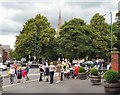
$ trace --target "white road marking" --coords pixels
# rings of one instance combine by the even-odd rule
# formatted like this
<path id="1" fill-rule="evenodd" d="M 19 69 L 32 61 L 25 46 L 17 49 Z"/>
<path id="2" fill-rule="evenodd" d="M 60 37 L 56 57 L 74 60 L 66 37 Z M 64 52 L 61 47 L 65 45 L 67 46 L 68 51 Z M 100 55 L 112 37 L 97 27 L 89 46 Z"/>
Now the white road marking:
<path id="1" fill-rule="evenodd" d="M 39 75 L 39 73 L 35 74 L 28 74 L 28 76 Z M 2 75 L 2 77 L 8 77 L 9 75 L 7 73 L 6 75 Z"/>
<path id="2" fill-rule="evenodd" d="M 41 75 L 39 73 L 37 74 L 28 74 L 28 76 L 39 75 Z"/>
<path id="3" fill-rule="evenodd" d="M 3 88 L 5 88 L 17 85 L 24 84 L 26 84 L 22 82 L 21 83 L 17 83 L 8 85 L 3 86 Z M 36 79 L 27 81 L 25 82 L 27 83 L 31 82 L 38 81 L 38 79 Z"/>

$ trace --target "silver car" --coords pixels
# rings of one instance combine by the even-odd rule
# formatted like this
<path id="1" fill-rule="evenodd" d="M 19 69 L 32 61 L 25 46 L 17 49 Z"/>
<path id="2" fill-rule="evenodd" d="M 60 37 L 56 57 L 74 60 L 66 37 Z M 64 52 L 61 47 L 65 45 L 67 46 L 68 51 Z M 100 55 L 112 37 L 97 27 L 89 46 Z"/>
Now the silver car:
<path id="1" fill-rule="evenodd" d="M 5 71 L 3 70 L 7 70 L 7 66 L 2 63 L 0 63 L 0 70 Z"/>

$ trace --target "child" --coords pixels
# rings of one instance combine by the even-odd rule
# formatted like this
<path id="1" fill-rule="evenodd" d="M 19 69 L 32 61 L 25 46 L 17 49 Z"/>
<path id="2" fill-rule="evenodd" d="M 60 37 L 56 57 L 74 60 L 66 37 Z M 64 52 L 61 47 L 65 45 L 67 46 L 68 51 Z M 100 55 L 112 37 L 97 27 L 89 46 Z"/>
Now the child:
<path id="1" fill-rule="evenodd" d="M 26 73 L 27 75 L 26 69 L 23 69 L 22 71 L 22 75 L 24 82 L 23 83 L 27 82 L 26 81 Z"/>
<path id="2" fill-rule="evenodd" d="M 17 76 L 18 82 L 17 80 L 18 84 L 22 78 L 22 71 L 21 67 L 18 67 L 17 70 Z"/>

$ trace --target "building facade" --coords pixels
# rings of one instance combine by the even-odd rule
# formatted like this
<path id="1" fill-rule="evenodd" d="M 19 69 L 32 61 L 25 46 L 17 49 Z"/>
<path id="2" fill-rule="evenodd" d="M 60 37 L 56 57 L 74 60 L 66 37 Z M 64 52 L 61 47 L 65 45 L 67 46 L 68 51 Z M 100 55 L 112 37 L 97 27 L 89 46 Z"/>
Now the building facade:
<path id="1" fill-rule="evenodd" d="M 1 45 L 0 43 L 0 62 L 5 62 L 5 61 L 10 59 L 9 55 L 11 48 L 10 50 L 10 45 Z"/>

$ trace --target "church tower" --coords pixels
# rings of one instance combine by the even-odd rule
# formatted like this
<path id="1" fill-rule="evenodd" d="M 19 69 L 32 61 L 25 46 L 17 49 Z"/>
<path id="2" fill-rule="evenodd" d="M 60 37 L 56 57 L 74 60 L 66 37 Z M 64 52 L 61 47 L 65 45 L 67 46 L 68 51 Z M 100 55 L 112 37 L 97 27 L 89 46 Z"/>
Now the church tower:
<path id="1" fill-rule="evenodd" d="M 61 9 L 59 12 L 58 25 L 56 35 L 56 37 L 60 36 L 60 28 L 62 24 L 61 13 Z"/>

